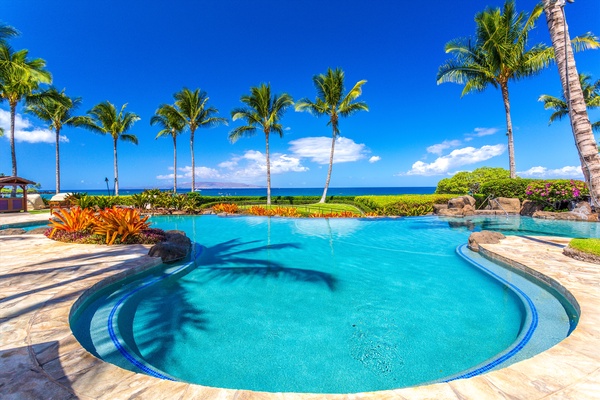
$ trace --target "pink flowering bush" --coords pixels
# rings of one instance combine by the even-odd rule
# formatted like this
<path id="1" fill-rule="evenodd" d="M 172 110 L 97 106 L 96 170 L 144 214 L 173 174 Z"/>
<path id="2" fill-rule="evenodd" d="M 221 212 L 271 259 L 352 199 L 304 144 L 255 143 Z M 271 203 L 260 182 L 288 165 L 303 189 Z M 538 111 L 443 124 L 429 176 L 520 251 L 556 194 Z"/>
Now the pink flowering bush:
<path id="1" fill-rule="evenodd" d="M 564 203 L 581 200 L 581 198 L 590 194 L 585 182 L 577 180 L 552 180 L 550 181 L 535 181 L 530 183 L 526 189 L 526 198 L 536 202 L 549 205 L 556 209 L 560 208 Z"/>

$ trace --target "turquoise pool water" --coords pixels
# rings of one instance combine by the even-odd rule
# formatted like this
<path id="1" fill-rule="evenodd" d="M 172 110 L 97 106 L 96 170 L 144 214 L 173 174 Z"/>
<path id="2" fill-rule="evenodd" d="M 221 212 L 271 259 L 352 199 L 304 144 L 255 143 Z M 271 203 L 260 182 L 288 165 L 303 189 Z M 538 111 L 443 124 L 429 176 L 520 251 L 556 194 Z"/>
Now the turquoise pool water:
<path id="1" fill-rule="evenodd" d="M 521 342 L 533 325 L 531 312 L 520 294 L 455 255 L 456 246 L 467 241 L 470 230 L 489 229 L 532 235 L 598 236 L 597 224 L 539 221 L 528 218 L 496 218 L 465 220 L 447 220 L 431 217 L 388 220 L 322 219 L 289 219 L 250 217 L 152 217 L 154 227 L 183 230 L 201 246 L 195 268 L 182 269 L 178 275 L 164 279 L 163 271 L 102 291 L 72 317 L 72 328 L 83 346 L 103 358 L 125 368 L 210 386 L 277 392 L 349 393 L 404 387 L 461 375 Z M 551 312 L 557 323 L 546 329 L 556 343 L 569 333 L 569 315 Z M 129 361 L 114 344 L 119 342 L 140 365 Z M 532 297 L 551 298 L 535 289 Z M 107 320 L 115 333 L 107 336 Z M 540 314 L 548 307 L 542 304 Z"/>

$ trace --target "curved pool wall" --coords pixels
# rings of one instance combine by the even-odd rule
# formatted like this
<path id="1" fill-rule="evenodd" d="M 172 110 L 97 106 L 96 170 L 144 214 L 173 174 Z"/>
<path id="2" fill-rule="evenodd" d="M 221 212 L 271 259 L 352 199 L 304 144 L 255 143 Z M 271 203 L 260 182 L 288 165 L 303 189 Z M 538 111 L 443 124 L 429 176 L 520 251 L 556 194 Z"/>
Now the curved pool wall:
<path id="1" fill-rule="evenodd" d="M 458 253 L 485 273 L 493 276 L 519 297 L 525 317 L 518 336 L 514 343 L 498 355 L 470 369 L 439 380 L 445 381 L 473 376 L 494 369 L 501 368 L 519 360 L 528 358 L 551 346 L 566 337 L 569 331 L 569 320 L 560 302 L 551 296 L 554 301 L 549 301 L 543 290 L 524 277 L 501 267 L 467 250 L 462 246 L 457 249 Z M 151 272 L 144 273 L 144 277 L 127 278 L 127 282 L 120 282 L 97 292 L 80 307 L 72 313 L 72 321 L 85 319 L 86 310 L 94 309 L 94 304 L 104 298 L 111 297 L 111 292 L 118 286 L 124 288 L 129 285 L 124 292 L 120 291 L 118 296 L 112 299 L 104 313 L 108 312 L 108 316 L 97 315 L 97 322 L 92 324 L 93 340 L 86 340 L 85 333 L 76 332 L 76 336 L 86 348 L 96 355 L 108 361 L 128 369 L 164 379 L 174 379 L 170 375 L 147 363 L 136 347 L 128 328 L 122 330 L 121 326 L 130 325 L 127 309 L 128 303 L 160 281 L 166 281 L 177 278 L 194 268 L 192 261 L 185 264 Z M 196 259 L 202 252 L 196 251 Z M 561 324 L 557 324 L 557 320 L 561 320 Z M 563 316 L 559 315 L 562 308 Z M 109 335 L 98 334 L 103 332 Z M 560 335 L 555 334 L 562 331 Z"/>

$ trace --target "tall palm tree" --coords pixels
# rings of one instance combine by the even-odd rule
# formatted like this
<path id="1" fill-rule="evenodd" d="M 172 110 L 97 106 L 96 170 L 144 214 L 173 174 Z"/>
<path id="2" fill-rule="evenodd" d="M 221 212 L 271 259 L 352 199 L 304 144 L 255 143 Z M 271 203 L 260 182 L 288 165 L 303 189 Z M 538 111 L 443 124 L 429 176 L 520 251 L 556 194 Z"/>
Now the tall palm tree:
<path id="1" fill-rule="evenodd" d="M 49 129 L 55 131 L 56 161 L 56 194 L 60 193 L 60 157 L 59 146 L 61 129 L 66 126 L 74 127 L 83 126 L 89 122 L 89 117 L 72 115 L 73 113 L 81 104 L 81 98 L 71 98 L 65 94 L 63 90 L 59 92 L 56 88 L 52 87 L 46 91 L 40 100 L 27 105 L 26 112 L 33 114 L 42 121 L 49 123 Z"/>
<path id="2" fill-rule="evenodd" d="M 192 180 L 191 191 L 195 191 L 195 175 L 194 136 L 196 130 L 203 127 L 207 128 L 217 126 L 221 124 L 227 124 L 226 118 L 216 117 L 218 109 L 207 104 L 209 99 L 206 92 L 199 89 L 193 91 L 184 87 L 181 91 L 174 94 L 175 104 L 173 108 L 185 121 L 186 126 L 190 129 L 190 144 L 192 171 Z"/>
<path id="3" fill-rule="evenodd" d="M 162 105 L 156 110 L 155 114 L 150 121 L 151 126 L 158 125 L 162 128 L 157 134 L 156 138 L 170 136 L 173 138 L 174 159 L 174 165 L 173 169 L 174 173 L 174 193 L 177 193 L 177 156 L 176 139 L 178 135 L 182 133 L 186 125 L 185 120 L 173 108 L 173 106 L 167 105 Z"/>
<path id="4" fill-rule="evenodd" d="M 10 133 L 10 140 L 12 164 L 12 172 L 13 176 L 17 176 L 17 164 L 14 135 L 16 108 L 18 102 L 31 95 L 38 89 L 40 84 L 45 83 L 51 83 L 52 79 L 51 74 L 45 69 L 45 61 L 40 58 L 29 60 L 27 50 L 14 51 L 7 43 L 0 42 L 0 102 L 5 100 L 9 103 L 11 120 Z"/>
<path id="5" fill-rule="evenodd" d="M 454 57 L 438 68 L 437 83 L 452 82 L 465 84 L 462 95 L 477 91 L 483 91 L 489 86 L 500 87 L 505 110 L 508 142 L 510 178 L 516 178 L 513 135 L 508 86 L 509 81 L 535 75 L 553 61 L 553 50 L 542 43 L 527 49 L 528 34 L 543 11 L 541 5 L 537 5 L 529 16 L 524 12 L 516 13 L 514 0 L 509 0 L 504 3 L 503 13 L 498 9 L 487 8 L 475 16 L 476 32 L 474 40 L 461 38 L 448 42 L 445 47 L 446 53 L 452 53 Z"/>
<path id="6" fill-rule="evenodd" d="M 94 106 L 88 113 L 91 118 L 83 126 L 97 133 L 104 135 L 109 134 L 113 140 L 115 188 L 115 196 L 119 195 L 118 163 L 117 158 L 117 141 L 120 140 L 133 143 L 137 145 L 139 141 L 135 135 L 127 133 L 140 118 L 137 114 L 130 112 L 125 112 L 127 103 L 123 105 L 118 113 L 115 107 L 112 103 L 105 101 Z"/>
<path id="7" fill-rule="evenodd" d="M 339 126 L 339 117 L 347 117 L 361 110 L 368 111 L 367 103 L 354 101 L 362 94 L 362 86 L 368 81 L 362 80 L 356 83 L 348 93 L 344 93 L 344 73 L 342 69 L 338 68 L 333 70 L 329 67 L 327 73 L 313 76 L 313 80 L 317 93 L 317 97 L 314 102 L 306 98 L 299 100 L 296 104 L 295 111 L 308 111 L 319 117 L 325 115 L 329 117 L 328 125 L 332 125 L 332 141 L 329 164 L 328 173 L 322 197 L 319 203 L 325 203 L 327 192 L 331 177 L 334 156 L 335 142 L 340 133 Z"/>
<path id="8" fill-rule="evenodd" d="M 591 81 L 591 76 L 586 74 L 579 74 L 579 80 L 582 90 L 584 100 L 588 109 L 592 109 L 600 107 L 600 80 L 598 80 L 592 84 Z M 550 117 L 549 124 L 557 120 L 560 120 L 569 114 L 569 110 L 564 95 L 560 98 L 549 95 L 541 95 L 538 100 L 544 103 L 544 109 L 548 110 L 549 109 L 554 110 Z M 594 131 L 600 132 L 600 121 L 592 123 L 592 130 Z"/>
<path id="9" fill-rule="evenodd" d="M 269 142 L 269 136 L 271 132 L 277 133 L 281 137 L 283 137 L 283 127 L 279 122 L 283 116 L 288 107 L 293 106 L 293 99 L 289 94 L 285 93 L 280 95 L 272 94 L 270 84 L 263 84 L 259 86 L 250 88 L 250 94 L 243 95 L 240 99 L 246 107 L 233 109 L 231 113 L 233 121 L 240 119 L 245 120 L 246 124 L 232 130 L 229 135 L 230 142 L 234 142 L 243 136 L 251 136 L 255 134 L 258 127 L 260 127 L 265 135 L 266 145 L 267 192 L 267 205 L 271 205 L 271 184 L 270 165 Z"/>
<path id="10" fill-rule="evenodd" d="M 551 39 L 555 53 L 558 70 L 565 98 L 567 101 L 572 129 L 575 141 L 579 154 L 585 179 L 590 191 L 592 202 L 596 209 L 600 209 L 600 157 L 588 115 L 583 91 L 579 80 L 574 58 L 572 44 L 570 39 L 564 11 L 564 1 L 543 0 L 543 6 Z"/>

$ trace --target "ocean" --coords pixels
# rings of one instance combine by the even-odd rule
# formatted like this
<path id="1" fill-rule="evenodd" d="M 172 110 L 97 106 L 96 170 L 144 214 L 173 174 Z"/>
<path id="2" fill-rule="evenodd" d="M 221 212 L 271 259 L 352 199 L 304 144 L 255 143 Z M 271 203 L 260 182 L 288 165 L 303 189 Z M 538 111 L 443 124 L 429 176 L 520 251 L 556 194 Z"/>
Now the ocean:
<path id="1" fill-rule="evenodd" d="M 431 194 L 435 192 L 436 187 L 363 187 L 333 188 L 329 187 L 327 196 L 348 196 L 371 195 L 388 195 L 411 194 Z M 220 189 L 202 189 L 199 191 L 202 195 L 209 196 L 266 196 L 267 193 L 266 188 L 224 188 Z M 272 188 L 271 197 L 282 196 L 321 196 L 323 191 L 322 187 L 320 188 Z M 62 190 L 62 192 L 69 193 L 86 193 L 89 195 L 107 195 L 107 190 Z M 119 189 L 119 195 L 128 195 L 139 194 L 146 189 Z M 178 193 L 188 193 L 190 189 L 178 189 Z M 52 197 L 53 193 L 44 193 L 42 197 Z M 110 194 L 114 194 L 111 189 Z"/>

